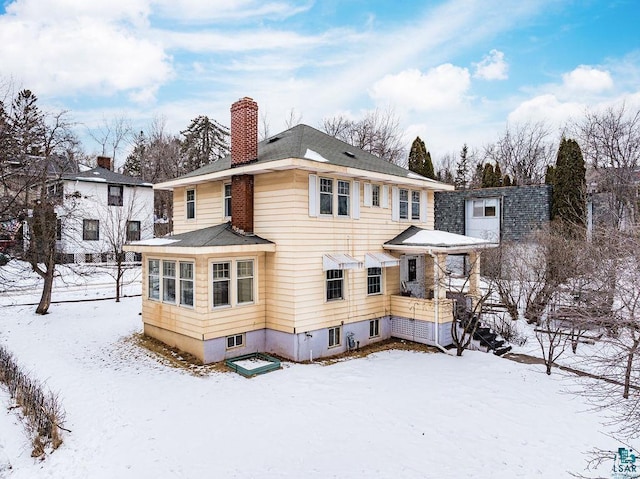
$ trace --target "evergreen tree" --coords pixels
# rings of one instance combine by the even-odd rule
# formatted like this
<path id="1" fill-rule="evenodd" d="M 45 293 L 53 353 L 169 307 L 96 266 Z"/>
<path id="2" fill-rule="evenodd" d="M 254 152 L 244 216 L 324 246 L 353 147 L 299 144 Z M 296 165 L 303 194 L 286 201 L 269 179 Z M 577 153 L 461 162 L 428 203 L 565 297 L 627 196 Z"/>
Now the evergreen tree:
<path id="1" fill-rule="evenodd" d="M 481 188 L 490 188 L 495 186 L 495 178 L 493 166 L 489 163 L 485 163 L 483 170 Z"/>
<path id="2" fill-rule="evenodd" d="M 555 167 L 552 165 L 548 165 L 545 174 L 545 184 L 550 185 L 554 185 L 555 181 Z"/>
<path id="3" fill-rule="evenodd" d="M 549 175 L 553 180 L 553 192 L 552 217 L 560 220 L 566 224 L 584 228 L 586 224 L 586 169 L 584 159 L 580 148 L 576 140 L 562 138 L 557 156 L 554 174 Z"/>
<path id="4" fill-rule="evenodd" d="M 436 177 L 430 153 L 426 148 L 425 143 L 418 137 L 416 137 L 412 144 L 408 160 L 408 164 L 409 170 L 431 179 L 436 179 Z"/>
<path id="5" fill-rule="evenodd" d="M 43 149 L 43 140 L 45 136 L 45 131 L 44 116 L 37 104 L 37 97 L 29 90 L 26 89 L 19 92 L 12 104 L 11 113 L 9 119 L 10 129 L 17 155 L 40 155 Z"/>
<path id="6" fill-rule="evenodd" d="M 211 119 L 206 116 L 201 115 L 194 119 L 186 130 L 180 132 L 184 137 L 182 144 L 182 148 L 185 159 L 184 169 L 189 172 L 215 161 L 229 154 L 229 140 L 230 134 L 228 128 Z"/>
<path id="7" fill-rule="evenodd" d="M 142 170 L 146 155 L 147 148 L 147 141 L 143 131 L 140 131 L 139 135 L 135 135 L 133 151 L 128 155 L 123 168 L 123 173 L 133 177 L 142 178 L 143 174 Z"/>
<path id="8" fill-rule="evenodd" d="M 460 158 L 457 164 L 456 171 L 456 175 L 454 181 L 455 188 L 459 190 L 462 189 L 467 189 L 468 183 L 469 168 L 468 147 L 465 142 L 460 153 Z"/>
<path id="9" fill-rule="evenodd" d="M 499 187 L 503 186 L 503 178 L 501 169 L 499 164 L 496 164 L 495 168 L 494 169 L 494 186 Z"/>
<path id="10" fill-rule="evenodd" d="M 512 186 L 511 179 L 509 175 L 508 174 L 504 176 L 502 183 L 503 186 L 507 187 Z"/>

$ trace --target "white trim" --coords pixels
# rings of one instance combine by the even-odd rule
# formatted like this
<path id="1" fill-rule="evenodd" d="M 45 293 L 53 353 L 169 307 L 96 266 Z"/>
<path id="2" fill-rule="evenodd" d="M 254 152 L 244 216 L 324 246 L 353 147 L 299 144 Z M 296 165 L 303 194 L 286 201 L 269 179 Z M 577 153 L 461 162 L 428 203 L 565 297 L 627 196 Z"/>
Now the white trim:
<path id="1" fill-rule="evenodd" d="M 388 208 L 389 206 L 389 196 L 388 185 L 383 185 L 381 189 L 381 193 L 382 197 L 381 202 L 381 207 L 384 208 Z"/>
<path id="2" fill-rule="evenodd" d="M 427 192 L 423 190 L 423 191 L 420 192 L 420 220 L 422 223 L 426 223 L 428 218 L 427 211 L 428 198 L 427 197 Z"/>

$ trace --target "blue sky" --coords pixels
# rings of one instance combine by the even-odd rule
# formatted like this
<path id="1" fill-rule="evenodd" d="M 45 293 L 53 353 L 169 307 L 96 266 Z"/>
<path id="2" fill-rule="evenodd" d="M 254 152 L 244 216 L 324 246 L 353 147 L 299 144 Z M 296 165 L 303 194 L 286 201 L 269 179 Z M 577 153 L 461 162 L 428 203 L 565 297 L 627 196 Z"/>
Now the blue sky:
<path id="1" fill-rule="evenodd" d="M 202 113 L 228 125 L 230 103 L 244 96 L 253 96 L 272 135 L 283 129 L 291 112 L 304 123 L 318 127 L 324 118 L 340 114 L 356 118 L 373 109 L 392 109 L 398 117 L 408 145 L 419 134 L 435 157 L 459 151 L 464 142 L 477 149 L 497 138 L 507 124 L 544 120 L 556 129 L 590 109 L 604 108 L 624 102 L 631 107 L 640 107 L 640 4 L 635 0 L 594 1 L 532 0 L 367 1 L 361 0 L 131 0 L 89 1 L 81 0 L 5 0 L 0 10 L 0 79 L 35 92 L 46 110 L 68 109 L 84 131 L 116 116 L 130 117 L 135 129 L 147 129 L 153 118 L 165 118 L 167 131 L 177 132 Z M 97 146 L 83 134 L 87 151 L 97 151 Z"/>

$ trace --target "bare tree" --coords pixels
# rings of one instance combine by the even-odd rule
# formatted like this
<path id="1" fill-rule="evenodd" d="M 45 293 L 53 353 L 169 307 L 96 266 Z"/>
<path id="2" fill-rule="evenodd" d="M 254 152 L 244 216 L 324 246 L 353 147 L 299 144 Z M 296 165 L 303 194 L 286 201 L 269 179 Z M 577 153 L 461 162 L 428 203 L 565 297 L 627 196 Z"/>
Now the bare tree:
<path id="1" fill-rule="evenodd" d="M 624 104 L 617 108 L 611 107 L 601 112 L 589 111 L 581 121 L 575 123 L 573 127 L 581 145 L 585 159 L 594 170 L 591 180 L 593 192 L 599 195 L 607 210 L 608 218 L 604 221 L 620 229 L 638 222 L 638 169 L 640 165 L 640 109 L 629 109 Z"/>
<path id="2" fill-rule="evenodd" d="M 495 143 L 488 145 L 485 149 L 485 159 L 500 165 L 502 172 L 508 174 L 515 183 L 520 185 L 537 184 L 543 183 L 546 167 L 553 162 L 554 151 L 549 139 L 551 131 L 548 126 L 541 122 L 533 123 L 527 122 L 522 124 L 508 125 L 502 135 Z"/>
<path id="3" fill-rule="evenodd" d="M 103 118 L 100 124 L 93 128 L 88 128 L 88 133 L 100 146 L 101 150 L 100 155 L 111 157 L 113 161 L 114 169 L 117 159 L 119 153 L 126 143 L 132 132 L 130 119 L 123 115 L 115 116 L 111 119 Z"/>
<path id="4" fill-rule="evenodd" d="M 368 112 L 361 120 L 351 120 L 342 115 L 324 119 L 321 127 L 326 133 L 354 146 L 400 166 L 406 166 L 406 160 L 405 149 L 402 142 L 402 134 L 399 123 L 399 119 L 391 109 L 384 110 L 377 109 Z"/>
<path id="5" fill-rule="evenodd" d="M 287 129 L 291 128 L 299 124 L 302 120 L 302 114 L 297 114 L 294 108 L 291 108 L 288 112 L 285 122 Z"/>

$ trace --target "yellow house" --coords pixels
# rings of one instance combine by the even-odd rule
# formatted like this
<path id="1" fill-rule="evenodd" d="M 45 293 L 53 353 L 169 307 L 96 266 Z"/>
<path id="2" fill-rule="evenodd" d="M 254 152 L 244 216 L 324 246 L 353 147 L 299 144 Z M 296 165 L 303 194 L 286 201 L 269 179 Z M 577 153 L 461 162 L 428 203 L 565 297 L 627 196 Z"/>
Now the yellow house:
<path id="1" fill-rule="evenodd" d="M 231 107 L 231 155 L 177 179 L 154 185 L 158 189 L 174 191 L 174 235 L 130 244 L 126 249 L 142 253 L 143 265 L 142 317 L 146 334 L 192 354 L 206 363 L 254 352 L 274 353 L 298 361 L 333 355 L 394 336 L 440 346 L 450 345 L 453 301 L 447 298 L 444 264 L 447 254 L 475 254 L 489 242 L 464 236 L 434 231 L 434 192 L 453 188 L 416 174 L 349 145 L 308 126 L 301 124 L 258 143 L 258 106 L 251 98 L 242 98 Z M 468 293 L 476 294 L 479 269 L 474 268 Z"/>

